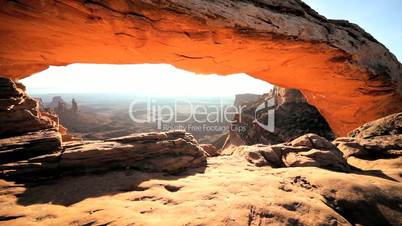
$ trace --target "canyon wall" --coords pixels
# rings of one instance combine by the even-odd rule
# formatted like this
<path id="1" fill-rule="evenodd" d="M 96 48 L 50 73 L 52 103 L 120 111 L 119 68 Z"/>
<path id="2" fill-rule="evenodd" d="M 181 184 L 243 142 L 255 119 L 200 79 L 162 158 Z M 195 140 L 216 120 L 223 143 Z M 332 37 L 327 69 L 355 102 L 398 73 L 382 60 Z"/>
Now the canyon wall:
<path id="1" fill-rule="evenodd" d="M 343 135 L 366 122 L 401 110 L 402 70 L 401 65 L 393 54 L 373 37 L 357 25 L 341 20 L 330 20 L 318 14 L 300 0 L 241 0 L 235 1 L 219 0 L 215 1 L 201 0 L 186 1 L 182 0 L 140 0 L 136 1 L 122 0 L 113 1 L 107 0 L 74 1 L 72 0 L 12 1 L 0 0 L 0 75 L 15 79 L 22 78 L 43 70 L 52 65 L 65 65 L 76 63 L 138 64 L 143 63 L 167 63 L 183 69 L 203 74 L 214 73 L 224 75 L 243 72 L 255 77 L 286 88 L 295 88 L 301 90 L 309 103 L 316 106 L 337 135 Z"/>
<path id="2" fill-rule="evenodd" d="M 288 142 L 298 137 L 309 133 L 313 133 L 323 137 L 329 140 L 334 140 L 334 135 L 327 122 L 314 106 L 308 104 L 302 93 L 298 90 L 279 87 L 275 86 L 270 92 L 260 96 L 257 100 L 246 103 L 242 105 L 242 111 L 237 122 L 233 124 L 234 128 L 239 128 L 232 132 L 231 130 L 226 142 L 235 146 L 240 145 L 269 144 L 269 145 Z M 263 125 L 267 125 L 270 117 L 268 109 L 256 110 L 265 105 L 270 99 L 274 99 L 275 105 L 270 109 L 274 109 L 274 131 L 268 131 L 256 123 L 257 121 Z M 227 143 L 224 147 L 228 147 Z"/>
<path id="3" fill-rule="evenodd" d="M 29 97 L 25 92 L 25 87 L 20 83 L 16 83 L 8 78 L 0 77 L 0 164 L 29 158 L 45 154 L 53 153 L 61 150 L 61 146 L 62 136 L 59 123 L 57 116 L 40 112 L 37 101 Z"/>
<path id="4" fill-rule="evenodd" d="M 0 125 L 1 123 L 0 132 L 0 137 L 9 137 L 23 134 L 29 132 L 55 128 L 58 126 L 58 122 L 48 117 L 43 116 L 36 101 L 26 94 L 24 85 L 20 83 L 16 83 L 7 78 L 0 77 Z"/>

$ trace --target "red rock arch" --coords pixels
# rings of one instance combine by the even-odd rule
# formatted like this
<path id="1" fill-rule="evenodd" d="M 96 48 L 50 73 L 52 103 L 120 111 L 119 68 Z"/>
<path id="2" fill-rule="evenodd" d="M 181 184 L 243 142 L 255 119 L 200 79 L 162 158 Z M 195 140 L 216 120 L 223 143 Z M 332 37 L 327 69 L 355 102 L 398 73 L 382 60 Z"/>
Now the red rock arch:
<path id="1" fill-rule="evenodd" d="M 1 0 L 0 5 L 0 74 L 13 78 L 20 78 L 45 69 L 50 65 L 65 65 L 73 63 L 102 63 L 117 64 L 168 63 L 180 68 L 199 73 L 217 73 L 222 75 L 242 72 L 280 86 L 300 89 L 311 103 L 318 108 L 338 135 L 343 135 L 363 123 L 388 114 L 402 110 L 401 98 L 402 70 L 401 65 L 397 60 L 386 48 L 358 26 L 344 21 L 329 20 L 321 16 L 299 0 L 241 0 L 235 1 L 219 0 L 215 1 L 201 0 L 188 1 L 184 0 L 135 0 L 88 0 L 84 1 L 64 0 L 53 1 L 49 0 L 33 1 L 17 0 L 11 1 Z"/>

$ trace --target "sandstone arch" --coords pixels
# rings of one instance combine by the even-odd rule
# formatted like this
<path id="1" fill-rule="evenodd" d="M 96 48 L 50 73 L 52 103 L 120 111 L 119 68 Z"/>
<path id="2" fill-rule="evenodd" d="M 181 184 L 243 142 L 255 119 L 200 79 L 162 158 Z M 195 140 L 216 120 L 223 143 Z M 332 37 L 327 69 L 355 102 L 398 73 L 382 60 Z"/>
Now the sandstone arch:
<path id="1" fill-rule="evenodd" d="M 299 0 L 241 0 L 235 1 L 219 0 L 215 1 L 201 0 L 188 1 L 184 0 L 136 0 L 87 0 L 83 1 L 63 0 L 54 1 L 48 0 L 35 1 L 13 0 L 0 0 L 0 74 L 16 79 L 24 77 L 45 69 L 50 65 L 65 65 L 73 63 L 98 63 L 121 64 L 152 63 L 168 63 L 181 68 L 200 73 L 217 73 L 222 75 L 243 72 L 281 86 L 300 89 L 312 104 L 318 108 L 338 135 L 342 135 L 366 122 L 394 112 L 401 111 L 402 72 L 401 63 L 382 45 L 358 26 L 344 21 L 329 20 L 321 16 Z"/>

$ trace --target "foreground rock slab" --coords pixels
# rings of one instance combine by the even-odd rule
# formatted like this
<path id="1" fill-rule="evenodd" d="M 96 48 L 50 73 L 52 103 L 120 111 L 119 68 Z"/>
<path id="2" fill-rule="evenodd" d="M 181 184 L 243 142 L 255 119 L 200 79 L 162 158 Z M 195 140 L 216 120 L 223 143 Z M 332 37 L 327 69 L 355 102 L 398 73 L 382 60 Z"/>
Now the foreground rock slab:
<path id="1" fill-rule="evenodd" d="M 402 201 L 402 187 L 401 183 L 379 177 L 354 173 L 346 174 L 313 167 L 283 168 L 258 167 L 234 156 L 220 156 L 208 159 L 208 166 L 204 169 L 192 169 L 175 176 L 159 173 L 152 173 L 133 170 L 115 171 L 100 175 L 91 175 L 72 177 L 64 177 L 49 183 L 38 185 L 28 185 L 0 180 L 0 224 L 9 225 L 155 225 L 161 226 L 190 225 L 307 225 L 365 225 L 401 225 L 402 215 L 401 205 Z"/>
<path id="2" fill-rule="evenodd" d="M 65 145 L 64 151 L 53 154 L 40 156 L 23 161 L 1 165 L 0 168 L 0 178 L 6 178 L 21 181 L 32 181 L 40 179 L 48 179 L 63 175 L 77 175 L 89 173 L 99 173 L 114 170 L 132 168 L 146 171 L 176 173 L 188 168 L 201 167 L 206 165 L 206 158 L 204 152 L 192 135 L 183 131 L 171 131 L 163 133 L 142 133 L 103 141 L 87 142 L 70 142 Z"/>
<path id="3" fill-rule="evenodd" d="M 18 161 L 19 160 L 23 160 L 47 154 L 55 153 L 61 151 L 61 136 L 59 132 L 51 129 L 46 130 L 41 130 L 33 132 L 29 132 L 19 136 L 10 137 L 6 138 L 0 138 L 0 164 Z"/>
<path id="4" fill-rule="evenodd" d="M 358 168 L 365 170 L 380 170 L 390 176 L 397 180 L 402 181 L 402 113 L 397 113 L 365 124 L 351 132 L 349 137 L 344 137 L 338 138 L 333 142 L 342 152 L 345 159 L 347 159 L 348 163 Z"/>

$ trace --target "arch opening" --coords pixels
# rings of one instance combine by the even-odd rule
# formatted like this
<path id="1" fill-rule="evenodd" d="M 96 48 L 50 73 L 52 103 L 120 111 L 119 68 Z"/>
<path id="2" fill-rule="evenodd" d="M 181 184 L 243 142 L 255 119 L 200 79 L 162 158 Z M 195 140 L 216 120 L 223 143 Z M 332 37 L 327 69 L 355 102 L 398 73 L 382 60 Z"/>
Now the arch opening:
<path id="1" fill-rule="evenodd" d="M 238 102 L 245 104 L 252 104 L 273 88 L 271 84 L 244 74 L 238 74 L 225 76 L 211 75 L 201 75 L 178 69 L 165 64 L 123 65 L 75 64 L 64 67 L 52 67 L 20 81 L 25 87 L 30 96 L 39 102 L 39 108 L 42 113 L 54 115 L 59 118 L 60 125 L 68 129 L 68 133 L 64 134 L 67 141 L 76 139 L 93 140 L 105 140 L 134 133 L 159 132 L 165 132 L 171 130 L 185 130 L 191 133 L 202 143 L 212 143 L 220 138 L 224 138 L 229 130 L 234 114 L 242 112 Z"/>
<path id="2" fill-rule="evenodd" d="M 237 1 L 229 5 L 222 1 L 200 1 L 196 4 L 185 1 L 171 1 L 156 3 L 152 1 L 93 1 L 79 2 L 66 0 L 53 3 L 36 4 L 27 2 L 21 4 L 11 1 L 3 2 L 0 16 L 2 41 L 9 45 L 1 45 L 0 73 L 11 78 L 22 78 L 45 69 L 51 65 L 66 65 L 74 63 L 99 63 L 120 64 L 165 63 L 187 70 L 205 74 L 214 73 L 223 75 L 237 73 L 244 73 L 279 86 L 299 89 L 311 104 L 316 106 L 338 136 L 343 135 L 366 122 L 401 110 L 401 92 L 402 68 L 396 57 L 370 35 L 356 25 L 340 20 L 329 20 L 319 14 L 300 1 L 273 1 L 269 3 L 260 4 L 256 1 Z"/>
<path id="3" fill-rule="evenodd" d="M 402 112 L 402 66 L 395 56 L 383 45 L 357 25 L 344 20 L 332 20 L 318 14 L 301 0 L 64 0 L 0 0 L 0 193 L 5 208 L 1 208 L 0 220 L 12 224 L 57 224 L 176 225 L 201 224 L 205 225 L 228 224 L 246 225 L 267 224 L 323 224 L 378 225 L 397 224 L 401 221 L 394 203 L 399 199 L 401 153 L 400 149 Z M 79 82 L 90 82 L 82 87 L 72 84 L 76 92 L 85 91 L 91 94 L 98 90 L 107 91 L 111 97 L 106 105 L 87 101 L 82 96 L 53 94 L 46 102 L 51 105 L 54 95 L 61 95 L 66 103 L 57 97 L 54 102 L 57 112 L 68 115 L 62 120 L 83 117 L 79 123 L 106 121 L 104 129 L 112 134 L 100 134 L 75 141 L 52 112 L 38 107 L 38 103 L 28 95 L 23 79 L 35 80 L 36 73 L 62 66 L 73 67 L 77 64 L 112 64 L 114 73 L 126 65 L 165 64 L 197 74 L 196 79 L 206 78 L 204 74 L 223 75 L 215 79 L 227 79 L 226 75 L 242 73 L 274 85 L 272 91 L 246 105 L 240 116 L 235 110 L 229 116 L 233 121 L 222 147 L 203 141 L 195 131 L 171 130 L 167 132 L 131 133 L 156 128 L 163 119 L 171 120 L 171 96 L 166 101 L 164 87 L 175 78 L 174 74 L 161 78 L 133 76 L 116 84 L 114 80 L 102 81 L 101 77 L 77 74 Z M 124 130 L 134 119 L 147 122 L 146 103 L 132 104 L 131 83 L 142 83 L 145 79 L 161 85 L 153 106 L 165 105 L 149 123 L 130 131 Z M 275 117 L 275 127 L 290 138 L 259 136 L 269 134 L 272 111 Z M 186 91 L 213 95 L 212 88 L 216 80 Z M 184 105 L 190 99 L 200 105 L 216 105 L 217 99 L 202 99 L 186 94 Z M 318 132 L 299 130 L 295 123 L 318 126 Z M 58 72 L 38 84 L 64 81 Z M 83 111 L 88 106 L 105 118 Z M 178 80 L 181 84 L 192 76 L 188 74 Z M 233 89 L 237 94 L 245 82 Z M 305 117 L 300 117 L 299 109 L 305 109 Z M 176 94 L 183 94 L 179 87 L 174 87 Z M 117 121 L 112 115 L 117 115 L 125 114 Z M 341 137 L 360 125 L 346 137 Z M 280 106 L 273 107 L 272 99 Z M 108 79 L 119 77 L 109 74 Z M 65 81 L 72 81 L 73 74 Z M 327 130 L 328 134 L 318 133 Z"/>

